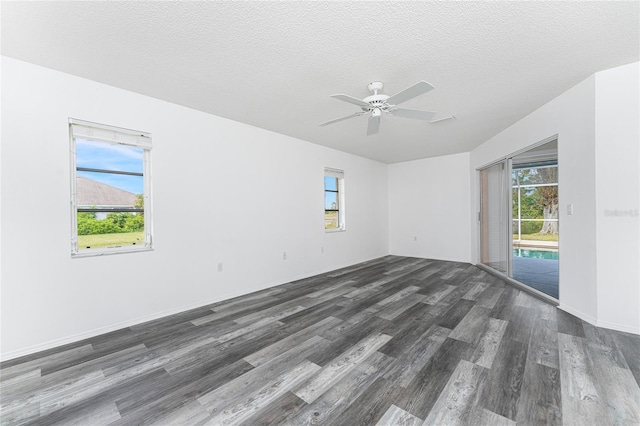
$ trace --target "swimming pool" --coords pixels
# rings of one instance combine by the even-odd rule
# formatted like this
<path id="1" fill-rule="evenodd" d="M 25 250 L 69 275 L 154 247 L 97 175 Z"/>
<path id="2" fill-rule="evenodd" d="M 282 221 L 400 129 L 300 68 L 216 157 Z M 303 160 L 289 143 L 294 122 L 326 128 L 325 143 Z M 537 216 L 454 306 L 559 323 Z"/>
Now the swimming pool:
<path id="1" fill-rule="evenodd" d="M 544 250 L 525 249 L 519 248 L 513 248 L 513 256 L 525 258 L 531 258 L 553 260 L 559 260 L 559 255 L 558 251 Z"/>

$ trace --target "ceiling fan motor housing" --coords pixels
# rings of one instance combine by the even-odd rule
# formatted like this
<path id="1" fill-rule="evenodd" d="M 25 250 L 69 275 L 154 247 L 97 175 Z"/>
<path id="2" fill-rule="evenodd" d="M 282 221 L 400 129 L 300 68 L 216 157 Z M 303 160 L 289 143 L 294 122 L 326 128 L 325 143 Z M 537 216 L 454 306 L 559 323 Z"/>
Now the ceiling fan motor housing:
<path id="1" fill-rule="evenodd" d="M 378 109 L 385 110 L 389 109 L 390 105 L 387 103 L 388 95 L 380 94 L 375 94 L 377 95 L 372 95 L 363 99 L 363 101 L 369 104 L 369 108 L 363 107 L 361 108 L 365 111 L 370 111 L 374 109 Z"/>
<path id="2" fill-rule="evenodd" d="M 366 112 L 378 112 L 376 116 L 380 116 L 379 112 L 382 111 L 387 112 L 391 106 L 386 102 L 389 96 L 384 94 L 377 93 L 382 90 L 384 86 L 382 82 L 373 82 L 368 84 L 368 90 L 374 94 L 363 99 L 363 101 L 368 103 L 370 107 L 362 107 L 362 110 Z"/>
<path id="3" fill-rule="evenodd" d="M 386 102 L 389 96 L 381 94 L 377 95 L 373 95 L 363 99 L 363 101 L 368 103 L 370 107 L 362 107 L 363 111 L 371 111 L 375 109 L 379 109 L 384 111 L 388 110 L 391 106 Z"/>

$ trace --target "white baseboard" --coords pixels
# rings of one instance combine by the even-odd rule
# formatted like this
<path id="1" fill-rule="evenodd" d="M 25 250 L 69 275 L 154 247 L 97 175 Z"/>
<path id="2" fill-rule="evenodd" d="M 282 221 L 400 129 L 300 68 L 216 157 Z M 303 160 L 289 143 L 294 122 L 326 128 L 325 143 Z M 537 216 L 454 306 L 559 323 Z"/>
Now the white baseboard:
<path id="1" fill-rule="evenodd" d="M 621 324 L 605 321 L 598 321 L 596 326 L 600 327 L 618 331 L 640 335 L 640 325 L 636 327 L 631 326 L 623 324 Z"/>
<path id="2" fill-rule="evenodd" d="M 568 306 L 561 303 L 558 307 L 558 308 L 579 318 L 593 325 L 597 326 L 597 319 L 574 308 Z"/>
<path id="3" fill-rule="evenodd" d="M 470 259 L 466 259 L 446 257 L 436 256 L 427 257 L 423 254 L 410 253 L 392 252 L 388 255 L 396 256 L 416 258 L 432 260 L 436 260 L 443 261 L 463 263 L 473 264 Z"/>
<path id="4" fill-rule="evenodd" d="M 141 324 L 161 318 L 216 303 L 276 286 L 329 272 L 372 260 L 389 255 L 383 254 L 359 261 L 338 266 L 329 267 L 322 270 L 298 275 L 283 281 L 268 283 L 258 286 L 253 287 L 247 290 L 222 298 L 200 302 L 166 310 L 152 314 L 94 329 L 57 339 L 52 340 L 38 344 L 0 354 L 0 362 L 2 362 L 80 341 L 125 328 Z"/>
<path id="5" fill-rule="evenodd" d="M 561 304 L 557 307 L 593 325 L 599 327 L 629 333 L 640 335 L 640 325 L 636 327 L 624 324 L 620 324 L 612 322 L 605 321 L 601 321 L 576 309 Z"/>
<path id="6" fill-rule="evenodd" d="M 140 324 L 157 319 L 211 304 L 220 301 L 217 300 L 208 302 L 179 307 L 163 311 L 146 316 L 138 317 L 129 321 L 125 321 L 94 329 L 61 338 L 52 340 L 39 344 L 4 353 L 0 357 L 0 361 L 2 362 L 54 348 L 73 343 L 90 338 Z"/>

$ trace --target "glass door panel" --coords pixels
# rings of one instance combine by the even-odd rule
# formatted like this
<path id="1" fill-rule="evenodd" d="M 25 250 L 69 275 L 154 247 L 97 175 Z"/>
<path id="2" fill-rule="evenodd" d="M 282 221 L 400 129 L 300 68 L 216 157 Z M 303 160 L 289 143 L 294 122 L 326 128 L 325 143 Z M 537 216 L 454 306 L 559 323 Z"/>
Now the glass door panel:
<path id="1" fill-rule="evenodd" d="M 512 184 L 512 221 L 513 243 L 511 277 L 520 282 L 557 299 L 559 295 L 559 261 L 558 238 L 559 234 L 557 141 L 553 141 L 513 157 L 513 163 L 511 176 Z"/>
<path id="2" fill-rule="evenodd" d="M 483 169 L 479 171 L 480 185 L 480 259 L 481 263 L 505 274 L 508 274 L 508 266 L 511 259 L 508 254 L 509 242 L 507 231 L 507 196 L 506 173 L 507 165 L 505 161 Z"/>

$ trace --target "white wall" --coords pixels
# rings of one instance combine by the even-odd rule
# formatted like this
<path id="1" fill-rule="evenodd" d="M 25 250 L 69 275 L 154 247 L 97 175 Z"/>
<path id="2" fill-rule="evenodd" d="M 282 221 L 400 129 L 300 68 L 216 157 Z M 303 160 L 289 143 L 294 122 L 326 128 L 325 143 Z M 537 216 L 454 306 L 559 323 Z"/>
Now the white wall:
<path id="1" fill-rule="evenodd" d="M 640 76 L 638 62 L 602 72 L 596 73 L 596 198 L 598 310 L 598 323 L 607 327 L 640 333 L 640 241 L 637 237 L 639 230 L 638 210 L 640 205 L 640 151 L 639 110 L 640 92 L 639 86 Z"/>
<path id="2" fill-rule="evenodd" d="M 385 255 L 388 251 L 387 174 L 386 165 L 123 90 L 3 57 L 2 62 L 2 172 L 1 202 L 2 234 L 1 281 L 2 359 L 6 359 L 150 319 Z M 76 259 L 70 258 L 70 205 L 68 117 L 150 132 L 153 138 L 152 165 L 155 249 L 151 252 Z M 323 223 L 323 173 L 326 166 L 345 170 L 346 185 L 347 232 L 324 234 Z M 216 272 L 216 263 L 224 262 L 224 272 Z M 288 252 L 288 260 L 282 261 L 282 251 Z"/>
<path id="3" fill-rule="evenodd" d="M 595 77 L 591 76 L 492 138 L 471 152 L 471 167 L 473 175 L 471 188 L 473 205 L 477 206 L 478 195 L 475 169 L 547 138 L 558 135 L 559 182 L 560 266 L 559 270 L 560 288 L 560 307 L 584 319 L 595 322 L 597 316 L 596 295 L 597 287 L 596 283 L 595 186 Z M 477 219 L 474 213 L 471 217 L 474 241 L 477 241 Z M 570 202 L 574 207 L 574 213 L 571 217 L 566 214 L 566 206 Z M 477 243 L 471 245 L 476 252 Z"/>
<path id="4" fill-rule="evenodd" d="M 471 262 L 469 214 L 470 216 L 469 191 L 469 153 L 464 153 L 393 164 L 388 167 L 389 189 L 389 244 L 390 254 L 465 262 Z"/>
<path id="5" fill-rule="evenodd" d="M 638 177 L 638 62 L 591 76 L 470 152 L 472 205 L 477 207 L 477 168 L 557 134 L 558 134 L 560 227 L 560 308 L 595 324 L 628 332 L 640 333 L 638 318 L 640 307 L 638 263 L 638 217 L 616 218 L 605 217 L 604 209 L 618 209 L 637 210 L 640 181 Z M 477 259 L 477 224 L 475 210 L 471 215 L 473 259 Z M 574 207 L 574 215 L 566 215 L 566 207 L 570 202 Z M 614 182 L 623 186 L 611 189 Z"/>

